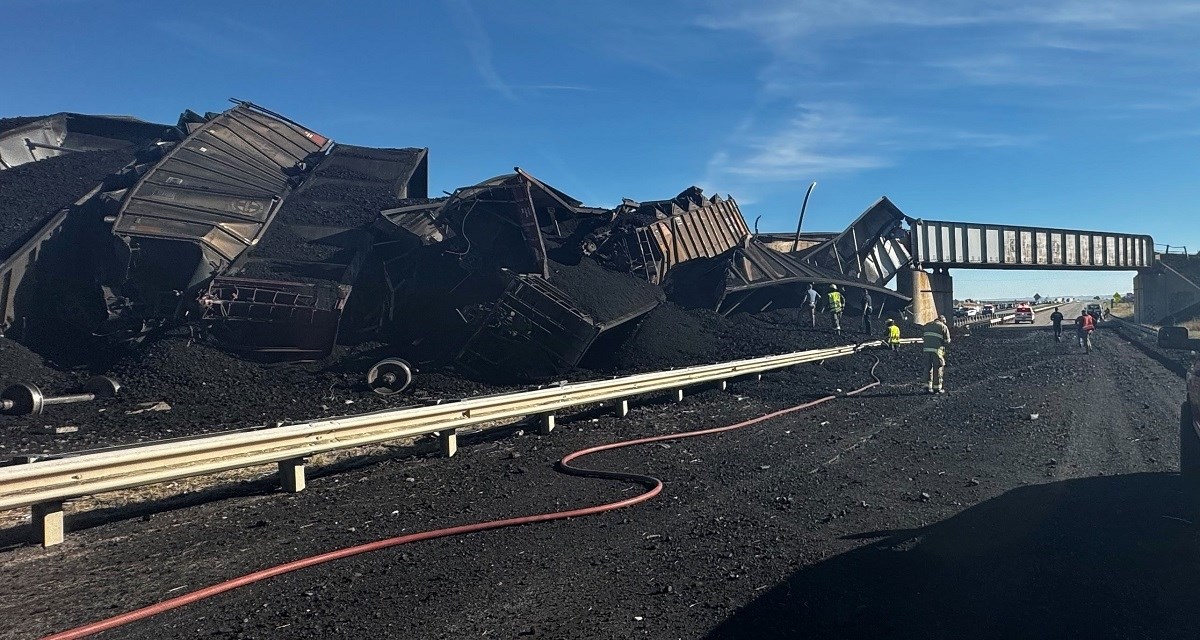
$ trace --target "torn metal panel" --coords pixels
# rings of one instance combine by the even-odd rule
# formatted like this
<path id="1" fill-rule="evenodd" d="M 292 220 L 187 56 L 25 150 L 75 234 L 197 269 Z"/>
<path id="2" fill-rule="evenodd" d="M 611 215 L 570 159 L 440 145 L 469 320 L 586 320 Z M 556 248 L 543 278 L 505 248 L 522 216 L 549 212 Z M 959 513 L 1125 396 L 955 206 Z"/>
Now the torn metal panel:
<path id="1" fill-rule="evenodd" d="M 287 282 L 247 278 L 215 277 L 199 299 L 203 322 L 223 347 L 268 358 L 293 360 L 316 359 L 329 354 L 334 346 L 342 313 L 351 292 L 351 285 Z"/>
<path id="2" fill-rule="evenodd" d="M 440 225 L 438 214 L 442 206 L 443 202 L 431 202 L 381 211 L 381 220 L 376 224 L 376 228 L 389 235 L 395 235 L 399 231 L 412 237 L 421 245 L 432 245 L 441 243 L 454 235 L 452 230 L 444 225 Z"/>
<path id="3" fill-rule="evenodd" d="M 693 259 L 715 257 L 735 246 L 745 237 L 749 235 L 749 231 L 735 201 L 731 199 L 684 211 L 636 230 L 636 240 L 633 247 L 629 248 L 635 272 L 639 272 L 654 284 L 659 284 L 667 272 L 676 265 Z"/>
<path id="4" fill-rule="evenodd" d="M 578 213 L 583 203 L 544 183 L 519 167 L 514 167 L 515 173 L 531 186 L 531 198 L 536 206 L 543 207 L 559 207 L 572 213 Z"/>
<path id="5" fill-rule="evenodd" d="M 908 235 L 903 227 L 906 217 L 887 197 L 881 197 L 838 236 L 812 250 L 804 256 L 805 261 L 851 278 L 862 278 L 873 284 L 884 285 L 902 268 L 913 260 L 908 247 Z"/>
<path id="6" fill-rule="evenodd" d="M 768 285 L 798 282 L 805 284 L 836 284 L 872 290 L 894 296 L 896 292 L 868 282 L 847 278 L 834 272 L 808 264 L 787 254 L 775 251 L 754 240 L 750 240 L 731 251 L 727 274 L 727 292 L 739 291 Z"/>
<path id="7" fill-rule="evenodd" d="M 695 260 L 674 270 L 667 284 L 673 300 L 688 306 L 706 307 L 727 314 L 737 311 L 759 312 L 771 307 L 799 306 L 804 298 L 804 292 L 810 284 L 820 287 L 831 284 L 847 289 L 869 290 L 878 295 L 876 305 L 886 305 L 885 300 L 895 299 L 893 306 L 904 306 L 909 300 L 892 290 L 806 263 L 791 255 L 776 251 L 748 236 L 741 244 L 715 259 Z"/>
<path id="8" fill-rule="evenodd" d="M 803 254 L 806 250 L 814 248 L 834 238 L 838 234 L 831 232 L 803 232 L 798 239 L 796 233 L 784 232 L 771 232 L 754 234 L 755 239 L 771 249 L 782 253 Z"/>

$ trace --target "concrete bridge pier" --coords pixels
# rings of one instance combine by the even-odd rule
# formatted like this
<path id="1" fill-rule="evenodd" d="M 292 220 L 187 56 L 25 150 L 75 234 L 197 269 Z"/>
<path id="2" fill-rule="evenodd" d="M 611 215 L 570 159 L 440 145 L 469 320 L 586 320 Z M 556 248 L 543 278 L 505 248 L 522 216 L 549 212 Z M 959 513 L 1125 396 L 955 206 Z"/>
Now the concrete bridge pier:
<path id="1" fill-rule="evenodd" d="M 913 321 L 922 324 L 930 322 L 939 315 L 943 315 L 949 320 L 953 315 L 953 278 L 946 269 L 935 269 L 931 272 L 915 268 L 901 270 L 898 274 L 897 291 L 912 298 Z"/>
<path id="2" fill-rule="evenodd" d="M 1155 269 L 1139 270 L 1134 280 L 1135 304 L 1135 321 L 1144 324 L 1170 324 L 1193 315 L 1200 304 L 1200 283 L 1186 275 L 1188 256 L 1162 256 Z"/>

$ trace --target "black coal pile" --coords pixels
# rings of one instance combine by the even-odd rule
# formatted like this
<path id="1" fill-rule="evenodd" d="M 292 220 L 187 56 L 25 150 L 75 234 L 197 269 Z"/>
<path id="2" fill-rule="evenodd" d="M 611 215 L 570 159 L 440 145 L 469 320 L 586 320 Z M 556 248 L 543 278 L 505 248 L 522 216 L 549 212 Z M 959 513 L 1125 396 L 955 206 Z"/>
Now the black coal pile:
<path id="1" fill-rule="evenodd" d="M 10 117 L 0 118 L 0 134 L 11 129 L 48 117 L 49 116 L 22 116 L 18 117 Z"/>
<path id="2" fill-rule="evenodd" d="M 631 326 L 625 339 L 611 351 L 599 351 L 590 354 L 583 364 L 598 371 L 625 373 L 705 364 L 849 344 L 883 338 L 883 321 L 874 322 L 874 335 L 863 334 L 859 318 L 843 317 L 843 333 L 834 332 L 828 317 L 818 316 L 816 328 L 812 327 L 810 317 L 803 309 L 789 308 L 755 314 L 739 313 L 728 317 L 706 309 L 687 309 L 666 301 Z M 904 336 L 915 337 L 919 335 L 918 327 L 897 317 Z"/>
<path id="3" fill-rule="evenodd" d="M 92 375 L 111 375 L 123 385 L 117 399 L 50 407 L 40 416 L 0 416 L 0 443 L 6 451 L 16 453 L 52 453 L 219 431 L 348 415 L 507 391 L 513 388 L 476 383 L 448 372 L 422 372 L 404 394 L 383 397 L 366 390 L 363 372 L 374 362 L 390 354 L 388 345 L 368 344 L 339 349 L 324 361 L 307 363 L 267 364 L 249 361 L 182 334 L 165 337 L 123 355 L 102 354 L 87 368 L 58 369 L 18 343 L 0 338 L 0 356 L 7 365 L 0 371 L 0 388 L 19 382 L 34 383 L 49 393 L 68 392 Z"/>
<path id="4" fill-rule="evenodd" d="M 621 320 L 638 311 L 658 304 L 664 297 L 662 290 L 630 274 L 606 269 L 590 258 L 580 258 L 573 264 L 554 261 L 549 262 L 550 282 L 558 289 L 568 294 L 572 302 L 595 321 L 602 324 Z"/>
<path id="5" fill-rule="evenodd" d="M 427 186 L 411 182 L 422 165 L 425 149 L 372 149 L 348 145 L 338 145 L 326 156 L 303 184 L 286 199 L 266 233 L 252 252 L 239 276 L 309 283 L 325 283 L 354 284 L 358 278 L 358 267 L 373 241 L 369 227 L 378 219 L 380 211 L 402 205 L 400 197 L 414 191 L 423 197 Z"/>
<path id="6" fill-rule="evenodd" d="M 134 158 L 132 149 L 120 150 L 72 153 L 24 164 L 0 172 L 0 260 L 15 250 L 38 230 L 60 209 L 78 200 L 101 183 L 106 176 L 119 170 Z"/>
<path id="7" fill-rule="evenodd" d="M 0 390 L 15 383 L 33 383 L 44 387 L 48 390 L 56 390 L 75 381 L 79 376 L 59 370 L 45 362 L 42 357 L 15 341 L 0 337 L 0 360 L 3 364 L 0 368 Z"/>

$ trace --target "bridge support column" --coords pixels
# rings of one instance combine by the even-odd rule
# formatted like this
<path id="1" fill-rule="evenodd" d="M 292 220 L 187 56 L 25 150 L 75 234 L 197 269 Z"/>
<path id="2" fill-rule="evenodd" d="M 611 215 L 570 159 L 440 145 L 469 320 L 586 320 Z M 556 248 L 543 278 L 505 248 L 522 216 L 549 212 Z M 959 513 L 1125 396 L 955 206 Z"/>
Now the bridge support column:
<path id="1" fill-rule="evenodd" d="M 1189 317 L 1196 305 L 1200 304 L 1200 282 L 1183 275 L 1187 258 L 1178 256 L 1163 256 L 1159 268 L 1139 271 L 1134 280 L 1135 304 L 1135 321 L 1144 324 L 1170 324 L 1176 322 L 1178 318 Z"/>
<path id="2" fill-rule="evenodd" d="M 948 321 L 952 320 L 954 311 L 953 278 L 946 269 L 936 270 L 929 275 L 930 288 L 937 314 L 945 316 Z"/>
<path id="3" fill-rule="evenodd" d="M 939 315 L 944 315 L 948 320 L 953 316 L 953 280 L 947 270 L 936 270 L 932 273 L 919 269 L 905 269 L 898 273 L 897 291 L 912 298 L 913 322 L 924 324 L 932 321 Z"/>

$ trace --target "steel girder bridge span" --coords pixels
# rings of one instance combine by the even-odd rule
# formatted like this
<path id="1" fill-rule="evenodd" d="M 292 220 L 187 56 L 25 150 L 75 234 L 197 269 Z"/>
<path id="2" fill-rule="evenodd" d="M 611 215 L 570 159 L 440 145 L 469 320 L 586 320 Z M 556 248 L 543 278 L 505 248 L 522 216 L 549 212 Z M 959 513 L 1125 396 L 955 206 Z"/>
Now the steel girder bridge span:
<path id="1" fill-rule="evenodd" d="M 1136 271 L 1140 273 L 1154 268 L 1156 263 L 1153 239 L 1147 235 L 1037 227 L 919 220 L 911 220 L 909 246 L 912 256 L 912 268 L 900 274 L 898 285 L 901 291 L 910 290 L 914 301 L 913 311 L 919 321 L 926 321 L 940 313 L 949 316 L 953 305 L 953 287 L 949 269 L 1069 270 L 1076 271 Z"/>
<path id="2" fill-rule="evenodd" d="M 1137 271 L 1136 286 L 1139 316 L 1150 317 L 1167 305 L 1154 302 L 1179 288 L 1159 287 L 1150 276 L 1164 273 L 1164 265 L 1155 252 L 1154 240 L 1147 235 L 1040 227 L 924 220 L 909 217 L 884 196 L 870 206 L 843 232 L 819 246 L 801 252 L 802 260 L 851 277 L 860 278 L 880 287 L 897 277 L 897 292 L 911 298 L 914 320 L 925 323 L 940 314 L 951 316 L 954 296 L 950 269 L 999 269 L 1101 271 Z M 1196 295 L 1195 304 L 1200 304 L 1200 287 L 1192 287 Z"/>

